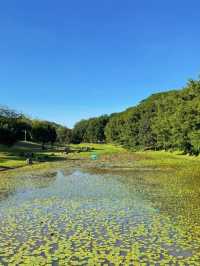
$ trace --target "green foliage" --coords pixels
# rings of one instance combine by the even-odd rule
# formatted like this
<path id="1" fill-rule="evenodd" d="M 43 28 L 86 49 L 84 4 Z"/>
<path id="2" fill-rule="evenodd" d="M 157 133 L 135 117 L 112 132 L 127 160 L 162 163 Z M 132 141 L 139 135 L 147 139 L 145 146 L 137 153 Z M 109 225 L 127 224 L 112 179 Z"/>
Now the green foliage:
<path id="1" fill-rule="evenodd" d="M 200 136 L 199 132 L 200 128 L 200 81 L 190 80 L 187 85 L 183 90 L 155 94 L 143 101 L 137 106 L 129 109 L 112 117 L 106 127 L 105 132 L 107 141 L 118 144 L 122 144 L 133 149 L 150 149 L 159 150 L 178 149 L 182 150 L 186 153 L 198 155 L 200 151 Z"/>
<path id="2" fill-rule="evenodd" d="M 12 145 L 19 140 L 24 138 L 24 134 L 25 130 L 30 130 L 31 126 L 30 121 L 23 116 L 24 115 L 19 114 L 14 111 L 4 107 L 1 107 L 0 110 L 0 144 L 2 144 L 10 146 Z"/>
<path id="3" fill-rule="evenodd" d="M 77 123 L 74 127 L 72 135 L 72 142 L 76 144 L 83 142 L 84 138 L 84 136 L 86 132 L 89 122 L 88 120 L 81 120 L 81 121 Z"/>
<path id="4" fill-rule="evenodd" d="M 36 141 L 42 143 L 42 144 L 49 143 L 53 144 L 57 139 L 60 144 L 70 143 L 72 135 L 71 130 L 67 128 L 53 122 L 32 120 L 23 115 L 5 107 L 0 107 L 0 144 L 10 146 L 14 145 L 17 141 L 21 140 L 32 141 Z"/>
<path id="5" fill-rule="evenodd" d="M 189 138 L 192 148 L 193 146 L 193 152 L 196 156 L 197 155 L 200 153 L 200 130 L 195 131 L 191 132 L 191 134 L 189 136 L 190 140 Z"/>
<path id="6" fill-rule="evenodd" d="M 43 121 L 39 121 L 35 120 L 37 121 L 33 121 L 32 130 L 32 136 L 34 141 L 42 143 L 43 148 L 46 143 L 51 143 L 53 146 L 53 142 L 54 144 L 57 138 L 57 135 L 55 127 L 53 126 L 48 122 Z"/>
<path id="7" fill-rule="evenodd" d="M 174 90 L 167 92 L 154 94 L 141 102 L 138 106 L 130 108 L 120 113 L 115 113 L 109 116 L 106 115 L 81 121 L 77 123 L 72 131 L 67 128 L 51 122 L 41 121 L 33 121 L 20 114 L 7 108 L 0 108 L 0 144 L 12 145 L 19 140 L 24 140 L 25 132 L 27 139 L 39 142 L 43 144 L 48 143 L 53 144 L 56 140 L 61 144 L 66 144 L 73 143 L 78 144 L 82 142 L 95 143 L 101 143 L 105 142 L 117 144 L 136 150 L 144 149 L 145 150 L 182 150 L 185 154 L 198 155 L 200 152 L 200 94 L 200 80 L 189 80 L 185 88 L 181 90 Z"/>
<path id="8" fill-rule="evenodd" d="M 56 131 L 57 135 L 57 139 L 58 143 L 63 144 L 67 144 L 71 143 L 72 137 L 72 130 L 66 127 L 59 126 Z"/>
<path id="9" fill-rule="evenodd" d="M 104 142 L 105 140 L 105 136 L 104 131 L 107 124 L 109 120 L 109 117 L 106 115 L 95 118 L 93 118 L 86 120 L 82 120 L 76 124 L 73 130 L 73 134 L 72 139 L 73 143 L 89 142 L 93 143 Z"/>
<path id="10" fill-rule="evenodd" d="M 84 135 L 84 141 L 86 142 L 90 142 L 94 143 L 103 142 L 105 141 L 105 136 L 104 131 L 105 127 L 108 122 L 108 116 L 102 116 L 98 118 L 93 118 L 88 121 L 88 124 L 87 129 Z"/>

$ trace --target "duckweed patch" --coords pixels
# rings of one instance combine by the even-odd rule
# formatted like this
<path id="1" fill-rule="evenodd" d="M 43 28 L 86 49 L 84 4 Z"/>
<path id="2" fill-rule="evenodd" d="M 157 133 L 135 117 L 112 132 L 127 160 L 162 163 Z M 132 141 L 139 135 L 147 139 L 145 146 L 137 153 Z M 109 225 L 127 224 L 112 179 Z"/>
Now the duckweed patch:
<path id="1" fill-rule="evenodd" d="M 183 174 L 174 172 L 162 173 L 151 171 L 130 171 L 122 172 L 78 170 L 74 170 L 70 172 L 59 171 L 56 176 L 52 175 L 38 178 L 33 177 L 18 179 L 7 179 L 0 187 L 0 203 L 0 265 L 130 265 L 200 265 L 200 251 L 199 192 L 198 181 L 193 176 L 193 186 Z M 178 179 L 180 174 L 183 179 Z"/>

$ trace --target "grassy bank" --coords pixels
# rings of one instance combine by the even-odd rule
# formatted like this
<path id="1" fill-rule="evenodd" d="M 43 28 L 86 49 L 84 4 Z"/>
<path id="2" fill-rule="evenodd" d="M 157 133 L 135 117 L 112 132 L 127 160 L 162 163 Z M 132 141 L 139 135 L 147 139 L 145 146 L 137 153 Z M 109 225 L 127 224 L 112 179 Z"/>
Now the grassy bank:
<path id="1" fill-rule="evenodd" d="M 26 142 L 20 142 L 12 147 L 0 146 L 0 176 L 12 176 L 19 175 L 30 172 L 40 172 L 47 171 L 55 169 L 62 167 L 66 167 L 81 166 L 85 163 L 91 162 L 91 156 L 94 152 L 98 156 L 98 160 L 101 160 L 102 155 L 116 154 L 122 152 L 126 151 L 122 148 L 111 145 L 91 144 L 70 145 L 70 153 L 66 154 L 64 151 L 64 147 L 60 147 L 56 146 L 52 148 L 47 146 L 45 150 L 42 150 L 41 145 L 36 143 Z M 34 153 L 33 161 L 33 165 L 27 165 L 26 160 L 26 154 Z M 85 147 L 89 147 L 91 151 L 81 151 Z"/>
<path id="2" fill-rule="evenodd" d="M 131 169 L 161 169 L 165 170 L 170 169 L 188 169 L 196 171 L 199 167 L 200 157 L 194 157 L 183 155 L 179 152 L 172 153 L 163 151 L 155 152 L 151 151 L 139 152 L 130 152 L 121 147 L 108 144 L 90 144 L 70 145 L 71 152 L 65 155 L 64 148 L 60 147 L 54 147 L 53 149 L 50 147 L 43 151 L 40 145 L 36 143 L 19 142 L 18 144 L 11 148 L 0 146 L 0 176 L 11 176 L 29 172 L 53 170 L 62 167 L 94 167 L 118 169 L 120 168 Z M 27 165 L 25 154 L 28 153 L 34 153 L 33 165 Z M 93 154 L 97 154 L 97 160 L 92 160 L 91 157 Z M 89 151 L 84 151 L 84 147 L 88 147 Z"/>

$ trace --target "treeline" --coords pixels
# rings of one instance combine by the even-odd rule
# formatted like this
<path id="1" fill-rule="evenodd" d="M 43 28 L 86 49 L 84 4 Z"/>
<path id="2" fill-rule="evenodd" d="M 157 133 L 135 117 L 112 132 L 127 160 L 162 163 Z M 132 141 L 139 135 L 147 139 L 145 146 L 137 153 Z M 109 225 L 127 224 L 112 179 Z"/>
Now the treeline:
<path id="1" fill-rule="evenodd" d="M 157 150 L 181 150 L 192 155 L 198 155 L 200 152 L 200 80 L 190 80 L 182 90 L 175 90 L 167 92 L 154 94 L 136 106 L 128 109 L 126 111 L 108 116 L 103 116 L 87 120 L 83 120 L 76 124 L 73 131 L 74 142 L 105 142 L 119 144 L 134 150 L 146 149 Z"/>
<path id="2" fill-rule="evenodd" d="M 76 124 L 72 130 L 52 122 L 35 120 L 32 120 L 21 114 L 15 112 L 6 108 L 0 108 L 0 144 L 11 145 L 17 141 L 25 139 L 40 142 L 43 146 L 47 143 L 53 144 L 56 142 L 60 144 L 79 143 L 83 142 L 100 143 L 108 142 L 121 145 L 134 150 L 148 149 L 155 150 L 181 150 L 192 155 L 198 155 L 200 152 L 200 80 L 190 80 L 182 90 L 175 90 L 167 92 L 154 94 L 136 106 L 128 109 L 124 112 L 111 114 L 110 116 L 106 115 L 81 121 Z"/>
<path id="3" fill-rule="evenodd" d="M 110 117 L 108 115 L 104 115 L 96 118 L 91 118 L 87 120 L 82 120 L 75 125 L 72 134 L 72 142 L 75 143 L 87 142 L 96 143 L 101 143 L 105 142 L 106 137 L 105 136 L 105 128 L 109 121 Z"/>
<path id="4" fill-rule="evenodd" d="M 11 146 L 20 140 L 26 140 L 40 143 L 44 149 L 46 143 L 52 145 L 56 142 L 60 144 L 67 144 L 71 142 L 72 136 L 72 130 L 68 128 L 52 122 L 47 121 L 35 120 L 29 118 L 22 114 L 4 107 L 0 107 L 0 144 Z"/>

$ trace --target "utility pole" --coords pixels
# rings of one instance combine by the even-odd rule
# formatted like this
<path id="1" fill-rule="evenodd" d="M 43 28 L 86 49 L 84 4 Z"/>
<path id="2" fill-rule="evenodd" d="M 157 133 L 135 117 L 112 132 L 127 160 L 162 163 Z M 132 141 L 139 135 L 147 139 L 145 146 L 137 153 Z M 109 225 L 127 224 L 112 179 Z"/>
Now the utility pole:
<path id="1" fill-rule="evenodd" d="M 24 139 L 26 143 L 27 140 L 27 132 L 25 128 L 24 134 L 25 132 Z"/>

